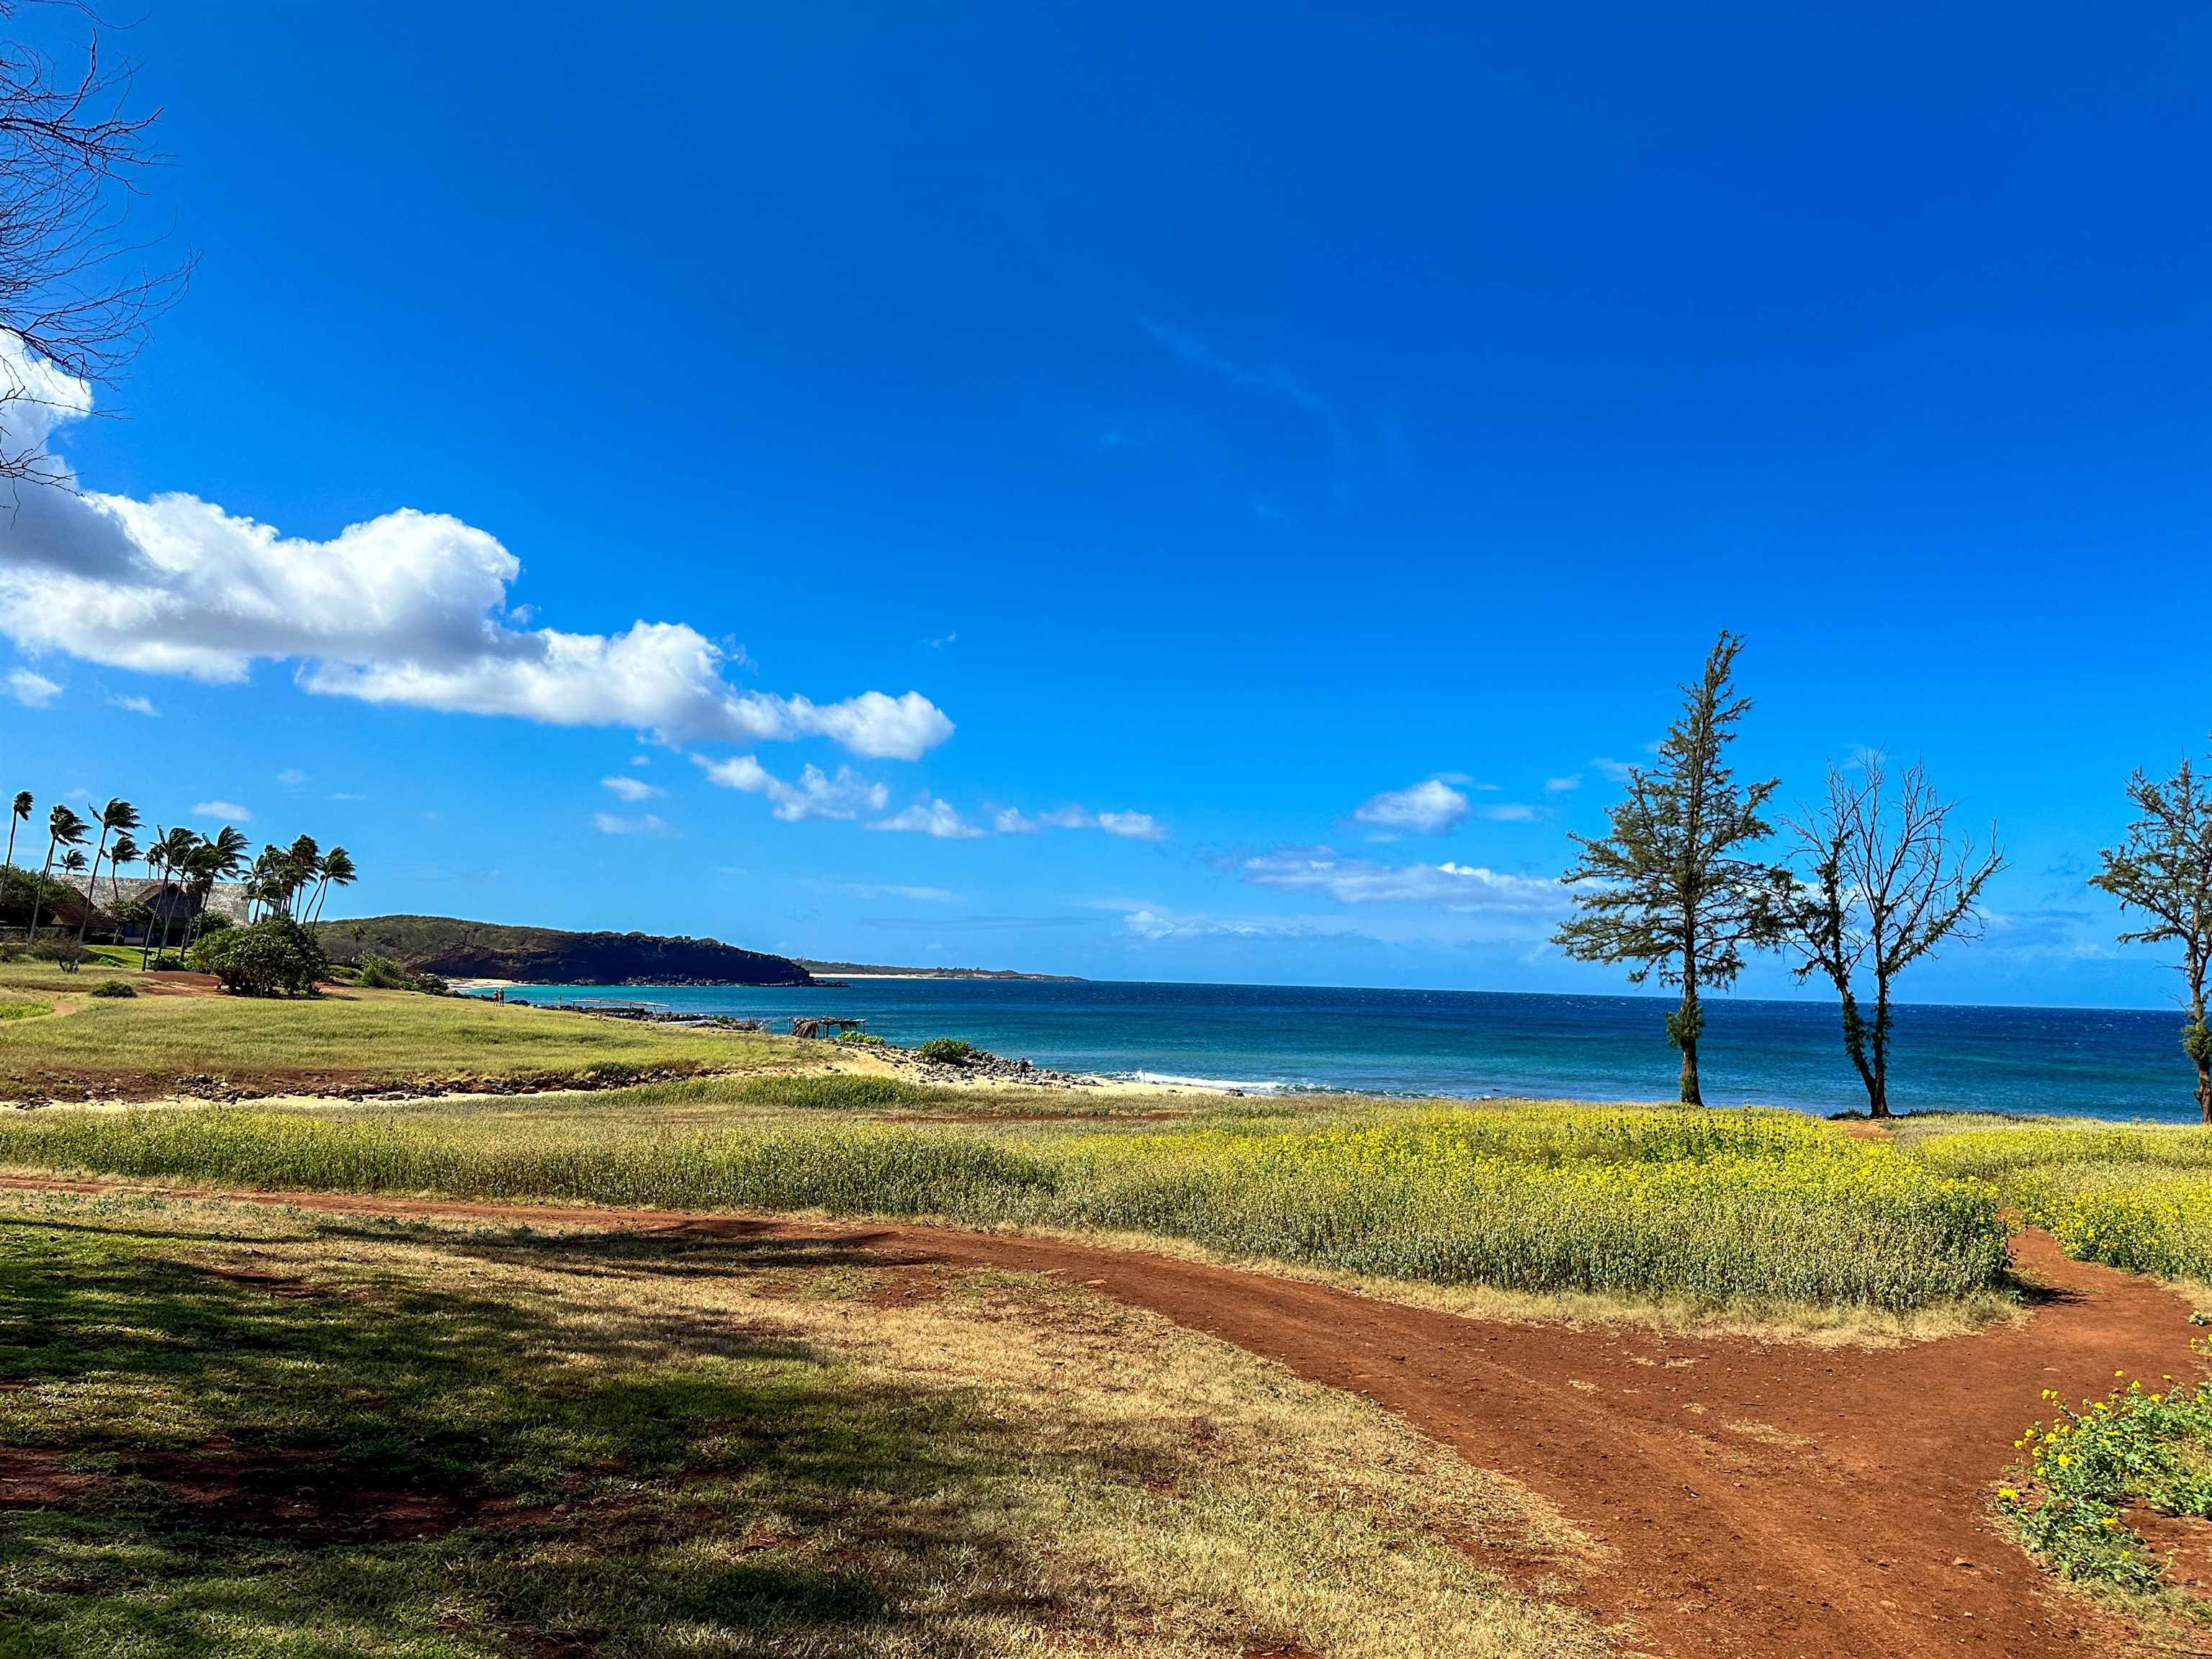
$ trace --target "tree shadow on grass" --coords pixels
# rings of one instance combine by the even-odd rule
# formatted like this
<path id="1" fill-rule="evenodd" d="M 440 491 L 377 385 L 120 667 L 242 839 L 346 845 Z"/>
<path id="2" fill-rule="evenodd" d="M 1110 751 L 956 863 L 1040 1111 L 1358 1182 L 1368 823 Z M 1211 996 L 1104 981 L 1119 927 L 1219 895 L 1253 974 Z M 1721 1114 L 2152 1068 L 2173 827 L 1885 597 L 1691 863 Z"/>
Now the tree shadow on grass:
<path id="1" fill-rule="evenodd" d="M 28 1222 L 0 1230 L 0 1444 L 65 1481 L 9 1486 L 0 1465 L 0 1656 L 409 1655 L 696 1652 L 702 1629 L 733 1652 L 958 1651 L 962 1641 L 930 1621 L 1032 1601 L 1020 1553 L 979 1517 L 985 1490 L 1007 1447 L 981 1453 L 965 1397 L 863 1382 L 830 1357 L 763 1330 L 693 1328 L 610 1296 L 583 1321 L 561 1319 L 401 1261 L 325 1282 L 197 1261 L 224 1236 Z M 442 1248 L 636 1268 L 650 1258 L 593 1236 L 472 1243 L 444 1236 Z M 773 1243 L 779 1266 L 818 1261 Z M 723 1239 L 720 1252 L 768 1248 Z"/>

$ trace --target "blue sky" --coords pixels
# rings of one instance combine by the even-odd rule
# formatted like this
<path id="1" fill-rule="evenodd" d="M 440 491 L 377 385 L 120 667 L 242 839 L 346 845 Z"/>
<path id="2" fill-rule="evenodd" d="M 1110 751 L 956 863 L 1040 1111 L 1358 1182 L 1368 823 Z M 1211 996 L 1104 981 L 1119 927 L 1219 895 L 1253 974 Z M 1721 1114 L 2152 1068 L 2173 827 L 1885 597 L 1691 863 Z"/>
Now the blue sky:
<path id="1" fill-rule="evenodd" d="M 26 503 L 0 533 L 0 720 L 9 788 L 127 794 L 165 823 L 246 807 L 256 838 L 343 841 L 366 872 L 347 907 L 702 934 L 802 954 L 1017 966 L 1105 976 L 1616 989 L 1545 946 L 1569 829 L 1591 830 L 1719 627 L 1747 635 L 1745 767 L 1781 773 L 1792 802 L 1860 745 L 1915 755 L 2012 854 L 1987 939 L 1914 972 L 1921 999 L 2158 1005 L 2172 988 L 2081 885 L 2132 766 L 2166 767 L 2212 726 L 2203 633 L 2212 257 L 2199 198 L 2212 18 L 2157 6 L 2091 30 L 2078 9 L 1251 7 L 571 7 L 327 6 L 152 2 L 126 46 L 171 155 L 140 213 L 200 256 L 193 285 L 94 417 L 56 427 L 87 500 Z"/>

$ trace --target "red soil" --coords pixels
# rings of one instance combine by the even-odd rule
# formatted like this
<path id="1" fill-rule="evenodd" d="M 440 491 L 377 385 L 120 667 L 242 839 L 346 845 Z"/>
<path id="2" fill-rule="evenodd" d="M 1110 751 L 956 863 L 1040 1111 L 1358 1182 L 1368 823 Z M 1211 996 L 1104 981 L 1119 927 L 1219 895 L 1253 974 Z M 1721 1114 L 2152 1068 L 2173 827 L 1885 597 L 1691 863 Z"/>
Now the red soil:
<path id="1" fill-rule="evenodd" d="M 1630 1621 L 1637 1644 L 1674 1656 L 2072 1656 L 2118 1654 L 2130 1645 L 2117 1625 L 2058 1589 L 1991 1525 L 1987 1500 L 2023 1426 L 2049 1414 L 2042 1389 L 2074 1399 L 2106 1392 L 2118 1371 L 2152 1379 L 2195 1370 L 2185 1304 L 2150 1281 L 2064 1259 L 2040 1233 L 2020 1237 L 2014 1262 L 2045 1298 L 2027 1322 L 1960 1338 L 1882 1349 L 1831 1348 L 1603 1327 L 1486 1322 L 1367 1298 L 1321 1285 L 1135 1251 L 928 1226 L 819 1224 L 729 1217 L 326 1194 L 227 1193 L 225 1198 L 332 1211 L 839 1243 L 863 1258 L 902 1264 L 981 1265 L 1060 1274 L 1390 1407 L 1477 1465 L 1504 1472 L 1551 1498 L 1613 1553 L 1582 1599 L 1604 1618 Z M 105 1190 L 118 1183 L 17 1176 L 0 1186 Z"/>

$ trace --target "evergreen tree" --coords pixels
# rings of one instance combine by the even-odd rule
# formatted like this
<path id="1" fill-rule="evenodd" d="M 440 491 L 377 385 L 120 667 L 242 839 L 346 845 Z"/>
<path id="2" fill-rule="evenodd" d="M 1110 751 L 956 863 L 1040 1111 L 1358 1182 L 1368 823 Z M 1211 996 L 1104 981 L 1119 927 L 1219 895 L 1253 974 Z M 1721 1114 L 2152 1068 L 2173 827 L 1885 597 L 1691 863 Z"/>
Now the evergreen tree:
<path id="1" fill-rule="evenodd" d="M 1661 984 L 1680 988 L 1680 1006 L 1667 1019 L 1668 1035 L 1682 1055 L 1680 1094 L 1683 1103 L 1702 1104 L 1698 1048 L 1704 1023 L 1703 993 L 1731 985 L 1742 969 L 1742 949 L 1778 943 L 1791 884 L 1788 872 L 1751 854 L 1772 831 L 1759 814 L 1780 781 L 1740 785 L 1724 756 L 1751 702 L 1734 690 L 1731 669 L 1742 641 L 1724 629 L 1710 654 L 1699 681 L 1683 687 L 1684 710 L 1670 728 L 1651 769 L 1631 769 L 1626 797 L 1609 809 L 1610 833 L 1598 838 L 1574 836 L 1582 855 L 1561 879 L 1571 888 L 1575 913 L 1553 939 L 1575 960 L 1630 966 L 1629 981 L 1640 984 L 1656 972 Z"/>

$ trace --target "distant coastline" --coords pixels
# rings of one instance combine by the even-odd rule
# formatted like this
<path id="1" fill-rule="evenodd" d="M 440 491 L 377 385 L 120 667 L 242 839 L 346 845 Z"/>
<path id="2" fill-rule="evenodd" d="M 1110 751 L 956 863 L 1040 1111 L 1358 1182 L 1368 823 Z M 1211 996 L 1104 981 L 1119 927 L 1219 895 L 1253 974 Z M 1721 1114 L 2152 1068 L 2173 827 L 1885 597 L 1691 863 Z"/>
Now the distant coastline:
<path id="1" fill-rule="evenodd" d="M 1079 976 L 967 967 L 919 967 L 838 962 L 800 957 L 793 959 L 811 975 L 828 975 L 847 979 L 889 980 L 977 980 L 1070 983 L 1084 983 Z"/>

